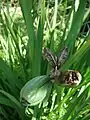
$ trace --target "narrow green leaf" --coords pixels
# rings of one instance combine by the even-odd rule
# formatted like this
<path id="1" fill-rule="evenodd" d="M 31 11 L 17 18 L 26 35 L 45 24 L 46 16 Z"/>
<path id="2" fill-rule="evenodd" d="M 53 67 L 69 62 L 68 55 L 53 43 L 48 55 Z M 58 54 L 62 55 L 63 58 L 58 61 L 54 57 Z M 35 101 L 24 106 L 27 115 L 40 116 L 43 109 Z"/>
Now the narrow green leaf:
<path id="1" fill-rule="evenodd" d="M 66 41 L 66 44 L 70 45 L 68 46 L 73 46 L 75 42 L 77 36 L 80 30 L 83 20 L 85 12 L 85 6 L 86 8 L 85 4 L 86 6 L 86 0 L 84 0 L 82 3 L 82 0 L 76 0 L 75 3 L 75 8 L 74 6 L 73 11 L 75 11 L 73 18 L 73 19 L 70 31 L 68 34 Z M 79 4 L 76 4 L 77 3 Z M 82 14 L 81 15 L 81 13 L 82 13 Z"/>
<path id="2" fill-rule="evenodd" d="M 1 93 L 8 98 L 11 102 L 12 104 L 12 101 L 14 105 L 20 116 L 22 120 L 24 120 L 28 117 L 25 118 L 24 109 L 21 105 L 19 101 L 13 96 L 3 90 L 0 90 L 0 94 Z"/>
<path id="3" fill-rule="evenodd" d="M 32 1 L 28 0 L 26 1 L 24 0 L 20 0 L 20 4 L 23 15 L 26 23 L 27 31 L 29 38 L 28 44 L 28 48 L 27 53 L 28 51 L 28 56 L 29 64 L 32 69 L 32 75 L 34 71 L 33 67 L 34 63 L 34 58 L 35 60 L 34 54 L 35 40 L 34 26 L 33 25 L 34 21 L 32 15 L 32 10 L 31 12 L 32 8 L 33 1 L 31 0 Z"/>
<path id="4" fill-rule="evenodd" d="M 1 59 L 0 60 L 0 71 L 3 72 L 7 80 L 9 85 L 11 88 L 8 89 L 11 89 L 12 93 L 17 97 L 19 96 L 17 96 L 18 94 L 18 90 L 17 92 L 16 85 L 18 80 L 17 77 L 12 71 L 6 63 Z"/>

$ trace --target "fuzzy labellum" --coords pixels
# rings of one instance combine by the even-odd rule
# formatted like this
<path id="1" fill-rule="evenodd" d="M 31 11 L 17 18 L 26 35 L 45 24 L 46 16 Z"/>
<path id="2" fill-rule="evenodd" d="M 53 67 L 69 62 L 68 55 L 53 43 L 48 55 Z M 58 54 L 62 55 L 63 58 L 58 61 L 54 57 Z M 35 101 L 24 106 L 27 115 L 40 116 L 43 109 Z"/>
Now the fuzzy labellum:
<path id="1" fill-rule="evenodd" d="M 68 70 L 64 72 L 62 78 L 62 82 L 65 86 L 69 86 L 74 87 L 79 85 L 81 81 L 82 77 L 80 73 L 78 71 L 74 70 Z"/>

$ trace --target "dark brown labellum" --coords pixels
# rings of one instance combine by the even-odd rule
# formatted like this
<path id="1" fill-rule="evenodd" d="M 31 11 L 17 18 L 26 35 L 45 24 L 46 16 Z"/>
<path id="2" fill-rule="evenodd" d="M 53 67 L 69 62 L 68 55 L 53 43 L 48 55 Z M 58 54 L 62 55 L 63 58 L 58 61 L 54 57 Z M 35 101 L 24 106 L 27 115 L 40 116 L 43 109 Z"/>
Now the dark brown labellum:
<path id="1" fill-rule="evenodd" d="M 81 74 L 77 71 L 73 70 L 67 70 L 69 71 L 65 71 L 63 74 L 63 78 L 62 76 L 63 85 L 64 84 L 68 86 L 76 86 L 80 84 L 78 83 L 80 83 L 82 78 Z"/>

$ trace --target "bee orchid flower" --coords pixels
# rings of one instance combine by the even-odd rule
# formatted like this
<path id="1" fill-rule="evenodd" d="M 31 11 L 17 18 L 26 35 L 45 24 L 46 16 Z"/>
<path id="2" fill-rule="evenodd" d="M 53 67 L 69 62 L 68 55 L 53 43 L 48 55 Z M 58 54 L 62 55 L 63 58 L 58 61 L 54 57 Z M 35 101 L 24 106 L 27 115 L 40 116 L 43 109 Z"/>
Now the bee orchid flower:
<path id="1" fill-rule="evenodd" d="M 68 49 L 66 46 L 58 56 L 54 55 L 49 49 L 45 48 L 44 51 L 44 56 L 47 60 L 50 65 L 51 65 L 52 69 L 50 73 L 50 77 L 52 82 L 54 83 L 58 83 L 56 84 L 61 85 L 73 87 L 78 86 L 81 81 L 82 77 L 80 73 L 81 72 L 75 71 L 77 70 L 72 70 L 60 71 L 61 66 L 63 65 L 66 60 L 68 56 Z"/>

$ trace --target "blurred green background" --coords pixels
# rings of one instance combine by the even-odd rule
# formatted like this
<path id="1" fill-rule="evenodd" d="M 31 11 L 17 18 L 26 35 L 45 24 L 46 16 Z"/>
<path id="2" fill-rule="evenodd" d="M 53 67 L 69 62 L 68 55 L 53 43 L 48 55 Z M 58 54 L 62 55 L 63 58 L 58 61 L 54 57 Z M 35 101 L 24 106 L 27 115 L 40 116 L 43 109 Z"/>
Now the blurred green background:
<path id="1" fill-rule="evenodd" d="M 0 120 L 89 120 L 90 118 L 90 60 L 90 0 L 18 0 L 0 0 Z M 43 59 L 43 54 L 42 52 L 44 47 L 48 47 L 53 53 L 57 55 L 66 45 L 69 50 L 69 54 L 68 59 L 65 63 L 61 68 L 61 70 L 66 70 L 70 69 L 77 70 L 82 74 L 82 80 L 79 86 L 75 88 L 64 87 L 53 84 L 51 91 L 50 90 L 48 94 L 48 98 L 45 104 L 43 107 L 42 103 L 35 106 L 32 106 L 27 108 L 21 104 L 20 99 L 20 92 L 23 86 L 30 80 L 35 77 L 43 75 L 47 75 L 51 69 L 46 60 Z"/>

